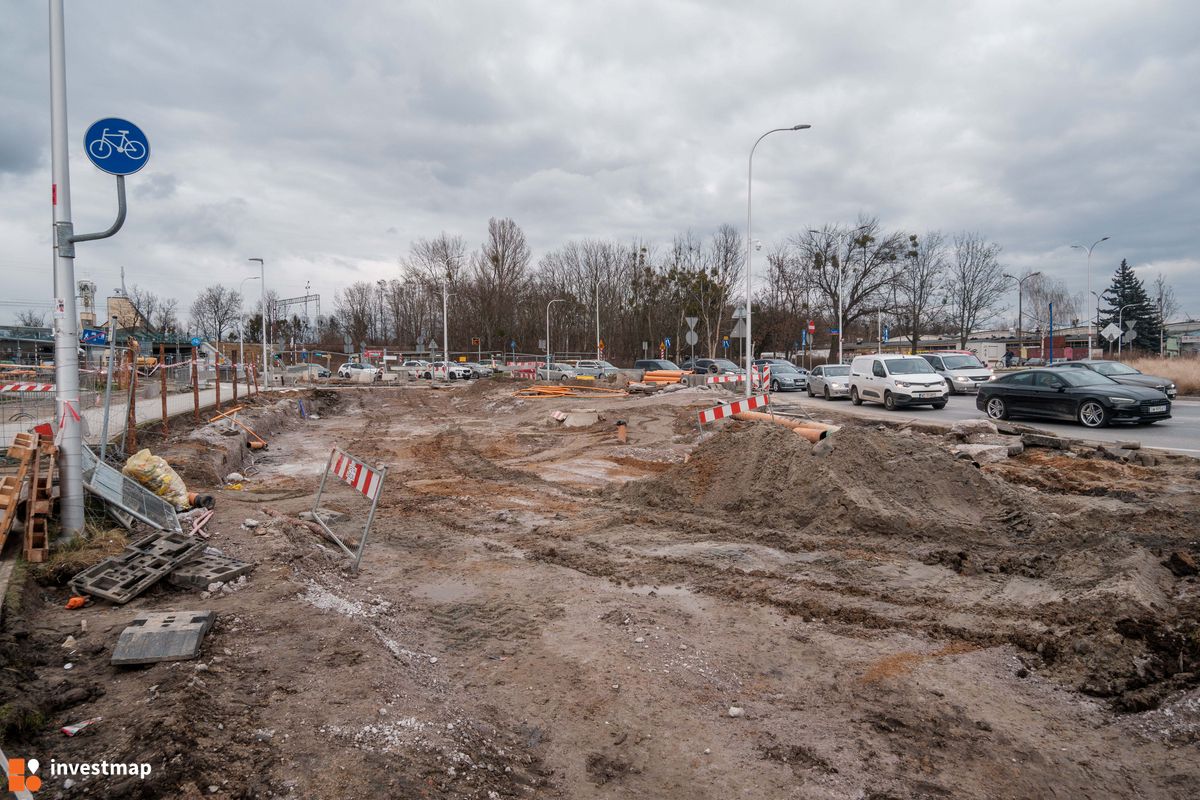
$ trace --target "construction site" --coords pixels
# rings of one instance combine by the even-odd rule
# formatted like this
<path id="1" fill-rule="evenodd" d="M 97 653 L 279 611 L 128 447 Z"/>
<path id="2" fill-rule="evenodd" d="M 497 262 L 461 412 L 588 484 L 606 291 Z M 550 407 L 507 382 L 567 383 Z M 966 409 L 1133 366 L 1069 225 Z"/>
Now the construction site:
<path id="1" fill-rule="evenodd" d="M 342 381 L 246 393 L 222 410 L 173 417 L 168 434 L 144 424 L 134 451 L 89 462 L 86 538 L 55 541 L 54 443 L 35 432 L 13 438 L 4 475 L 5 588 L 0 642 L 0 739 L 6 753 L 40 760 L 37 797 L 188 798 L 871 798 L 1190 798 L 1200 785 L 1200 525 L 1200 461 L 1160 451 L 1098 446 L 991 421 L 917 425 L 866 420 L 808 402 L 789 412 L 711 413 L 737 396 L 718 385 L 596 383 L 596 388 L 540 388 L 509 376 L 473 382 L 357 385 Z M 63 764 L 107 767 L 69 775 Z"/>

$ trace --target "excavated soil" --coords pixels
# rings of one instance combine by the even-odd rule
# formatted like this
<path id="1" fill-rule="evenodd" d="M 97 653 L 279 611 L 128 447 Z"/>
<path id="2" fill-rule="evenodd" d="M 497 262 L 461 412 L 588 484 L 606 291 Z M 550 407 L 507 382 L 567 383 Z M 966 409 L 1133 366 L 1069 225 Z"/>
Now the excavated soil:
<path id="1" fill-rule="evenodd" d="M 193 488 L 218 496 L 210 545 L 258 565 L 243 588 L 210 596 L 159 584 L 121 609 L 99 602 L 77 612 L 63 609 L 68 592 L 53 579 L 26 582 L 20 610 L 7 612 L 0 648 L 1 701 L 9 712 L 4 752 L 49 760 L 146 760 L 155 767 L 149 780 L 100 778 L 42 789 L 62 797 L 463 798 L 890 798 L 1193 797 L 1200 782 L 1200 655 L 1196 462 L 1173 458 L 1149 468 L 1036 449 L 984 470 L 952 456 L 942 436 L 847 426 L 820 449 L 769 423 L 731 423 L 700 433 L 694 413 L 723 394 L 701 390 L 604 400 L 530 400 L 511 397 L 511 386 L 482 382 L 445 391 L 411 386 L 346 389 L 323 401 L 320 420 L 287 415 L 273 421 L 270 450 L 247 457 L 242 491 L 202 483 L 208 467 L 192 472 Z M 330 448 L 335 445 L 389 471 L 360 573 L 350 573 L 335 546 L 295 517 L 309 508 Z M 115 638 L 137 611 L 199 608 L 219 613 L 198 661 L 120 669 L 107 664 Z M 333 481 L 321 504 L 350 516 L 335 529 L 354 540 L 366 518 L 362 498 Z M 550 413 L 593 408 L 601 420 L 588 428 L 566 429 Z M 179 438 L 162 449 L 178 462 L 196 458 L 196 439 Z M 56 732 L 59 725 L 95 716 L 104 720 L 73 739 Z M 628 421 L 628 443 L 615 440 L 616 419 Z"/>

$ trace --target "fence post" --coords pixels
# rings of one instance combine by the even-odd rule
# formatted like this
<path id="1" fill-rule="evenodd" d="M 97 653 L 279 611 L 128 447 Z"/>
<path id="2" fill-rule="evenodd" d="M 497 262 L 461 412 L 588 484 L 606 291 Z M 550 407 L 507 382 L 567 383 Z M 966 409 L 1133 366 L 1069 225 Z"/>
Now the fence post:
<path id="1" fill-rule="evenodd" d="M 238 387 L 239 383 L 238 376 L 238 363 L 236 359 L 233 360 L 232 402 L 235 407 L 237 405 L 238 397 Z"/>
<path id="2" fill-rule="evenodd" d="M 160 342 L 159 349 L 159 362 L 161 393 L 162 423 L 162 431 L 164 435 L 168 434 L 168 414 L 167 391 L 167 377 L 165 357 L 165 344 Z"/>
<path id="3" fill-rule="evenodd" d="M 219 346 L 219 342 L 216 350 L 215 369 L 215 410 L 219 413 L 221 409 L 220 384 L 220 377 L 221 359 Z"/>
<path id="4" fill-rule="evenodd" d="M 258 383 L 257 365 L 255 364 L 252 369 L 254 384 L 254 390 L 256 395 L 260 394 L 259 381 Z"/>
<path id="5" fill-rule="evenodd" d="M 194 420 L 198 423 L 200 419 L 199 410 L 198 366 L 197 359 L 197 348 L 192 347 L 191 367 L 194 403 Z"/>
<path id="6" fill-rule="evenodd" d="M 250 372 L 247 365 L 243 365 L 243 373 L 245 380 L 245 394 L 248 399 L 251 395 L 251 381 Z"/>
<path id="7" fill-rule="evenodd" d="M 126 432 L 124 448 L 126 455 L 133 453 L 137 446 L 136 421 L 136 406 L 137 380 L 138 374 L 137 369 L 140 350 L 136 339 L 130 337 L 130 380 L 129 397 L 127 405 Z"/>

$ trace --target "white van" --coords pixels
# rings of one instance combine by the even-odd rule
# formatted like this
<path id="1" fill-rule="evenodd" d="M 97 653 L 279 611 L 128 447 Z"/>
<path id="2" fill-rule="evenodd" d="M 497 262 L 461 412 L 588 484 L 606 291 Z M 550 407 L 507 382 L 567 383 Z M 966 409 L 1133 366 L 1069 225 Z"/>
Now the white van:
<path id="1" fill-rule="evenodd" d="M 912 355 L 879 355 L 856 356 L 851 363 L 850 386 L 851 401 L 857 406 L 866 401 L 880 402 L 890 410 L 909 405 L 929 405 L 938 410 L 947 404 L 948 389 L 945 381 L 923 357 Z"/>

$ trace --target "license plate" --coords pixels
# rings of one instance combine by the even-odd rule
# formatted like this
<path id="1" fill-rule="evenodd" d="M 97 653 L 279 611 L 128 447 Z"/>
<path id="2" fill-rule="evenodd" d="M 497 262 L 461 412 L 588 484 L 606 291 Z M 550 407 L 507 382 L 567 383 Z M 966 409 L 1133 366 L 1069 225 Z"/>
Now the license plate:
<path id="1" fill-rule="evenodd" d="M 1157 406 L 1152 406 L 1148 408 L 1148 413 L 1161 413 L 1166 412 L 1168 406 L 1162 405 Z"/>
<path id="2" fill-rule="evenodd" d="M 917 396 L 922 397 L 934 397 L 940 394 L 936 392 L 916 392 Z"/>

